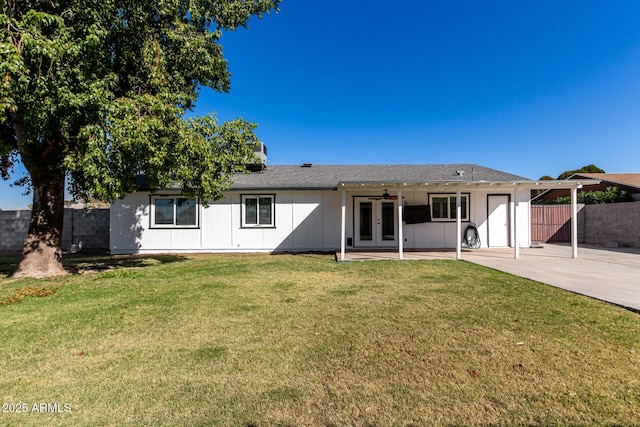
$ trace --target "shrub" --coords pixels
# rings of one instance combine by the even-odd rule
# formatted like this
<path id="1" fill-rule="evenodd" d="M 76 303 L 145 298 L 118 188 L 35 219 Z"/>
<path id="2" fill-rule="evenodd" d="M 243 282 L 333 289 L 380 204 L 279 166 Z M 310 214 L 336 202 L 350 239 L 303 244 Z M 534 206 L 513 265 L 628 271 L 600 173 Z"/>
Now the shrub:
<path id="1" fill-rule="evenodd" d="M 584 191 L 578 193 L 578 203 L 587 204 L 598 204 L 613 203 L 626 202 L 631 200 L 631 198 L 627 191 L 621 190 L 617 187 L 611 186 L 602 191 Z M 571 196 L 561 196 L 549 202 L 549 204 L 571 204 Z"/>

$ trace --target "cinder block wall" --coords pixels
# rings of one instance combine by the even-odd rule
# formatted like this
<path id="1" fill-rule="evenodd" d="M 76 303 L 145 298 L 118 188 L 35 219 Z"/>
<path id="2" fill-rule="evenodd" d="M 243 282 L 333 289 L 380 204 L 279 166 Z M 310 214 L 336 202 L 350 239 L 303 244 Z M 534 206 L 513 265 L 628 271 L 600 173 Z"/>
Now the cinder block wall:
<path id="1" fill-rule="evenodd" d="M 585 214 L 585 243 L 604 245 L 612 244 L 624 247 L 640 247 L 640 202 L 629 202 L 627 203 L 604 204 L 598 205 L 586 205 L 584 210 Z"/>
<path id="2" fill-rule="evenodd" d="M 0 211 L 0 252 L 17 252 L 22 250 L 26 234 L 28 229 L 31 211 L 29 210 L 16 210 L 12 211 Z"/>
<path id="3" fill-rule="evenodd" d="M 97 253 L 109 251 L 109 209 L 73 209 L 67 208 L 64 213 L 64 220 L 62 246 L 63 250 L 67 251 L 72 249 L 84 252 L 90 252 Z M 0 211 L 0 252 L 21 252 L 28 228 L 31 210 L 14 210 L 12 211 Z"/>
<path id="4" fill-rule="evenodd" d="M 109 250 L 109 237 L 110 233 L 109 214 L 109 209 L 65 209 L 65 213 L 63 231 L 63 240 L 62 244 L 63 248 L 71 248 L 85 252 L 105 252 Z"/>

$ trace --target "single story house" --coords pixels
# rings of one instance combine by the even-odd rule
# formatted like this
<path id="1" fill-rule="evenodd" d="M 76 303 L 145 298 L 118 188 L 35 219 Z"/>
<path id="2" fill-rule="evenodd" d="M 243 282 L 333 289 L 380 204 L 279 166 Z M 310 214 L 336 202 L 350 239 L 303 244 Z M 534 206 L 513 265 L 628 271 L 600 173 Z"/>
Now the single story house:
<path id="1" fill-rule="evenodd" d="M 405 249 L 455 248 L 460 259 L 462 234 L 469 225 L 475 225 L 482 247 L 512 247 L 517 259 L 519 246 L 530 246 L 529 206 L 531 189 L 557 187 L 573 189 L 590 182 L 570 181 L 532 181 L 519 176 L 472 164 L 407 165 L 319 165 L 267 166 L 263 163 L 251 173 L 234 175 L 234 184 L 221 200 L 213 201 L 205 208 L 200 200 L 182 196 L 179 188 L 151 191 L 143 185 L 138 191 L 111 205 L 110 232 L 111 254 L 202 252 L 340 251 L 343 258 L 345 251 L 353 249 L 365 250 L 388 249 L 397 250 L 400 259 Z"/>
<path id="2" fill-rule="evenodd" d="M 616 187 L 621 190 L 626 191 L 634 201 L 640 201 L 640 173 L 577 173 L 570 176 L 567 180 L 599 180 L 599 184 L 592 185 L 587 188 L 581 189 L 577 192 L 586 191 L 603 191 L 610 187 Z M 537 203 L 544 204 L 554 200 L 560 197 L 565 197 L 570 195 L 569 189 L 562 189 L 552 188 L 540 194 L 533 198 L 532 202 Z"/>

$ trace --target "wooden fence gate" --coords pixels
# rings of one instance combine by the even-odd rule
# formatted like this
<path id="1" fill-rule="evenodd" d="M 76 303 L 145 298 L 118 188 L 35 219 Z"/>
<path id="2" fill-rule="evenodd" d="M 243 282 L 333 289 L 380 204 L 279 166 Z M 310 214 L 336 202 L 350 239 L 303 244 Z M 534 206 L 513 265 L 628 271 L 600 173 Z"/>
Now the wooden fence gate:
<path id="1" fill-rule="evenodd" d="M 531 238 L 532 242 L 549 243 L 571 242 L 571 205 L 531 205 Z"/>

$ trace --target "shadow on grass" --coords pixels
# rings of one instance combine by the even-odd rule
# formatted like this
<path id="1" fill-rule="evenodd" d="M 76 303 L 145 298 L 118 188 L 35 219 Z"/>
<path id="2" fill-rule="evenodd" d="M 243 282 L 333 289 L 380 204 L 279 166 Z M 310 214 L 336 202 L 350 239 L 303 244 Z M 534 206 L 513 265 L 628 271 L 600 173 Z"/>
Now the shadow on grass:
<path id="1" fill-rule="evenodd" d="M 330 256 L 334 257 L 334 261 L 338 260 L 337 259 L 336 251 L 320 250 L 315 251 L 311 250 L 309 251 L 279 251 L 273 252 L 269 255 L 277 256 L 286 255 L 292 256 L 290 255 L 296 256 L 312 258 L 316 258 Z"/>
<path id="2" fill-rule="evenodd" d="M 7 277 L 13 273 L 17 267 L 18 263 L 20 259 L 20 255 L 16 254 L 2 254 L 0 257 L 0 278 Z"/>
<path id="3" fill-rule="evenodd" d="M 100 272 L 118 268 L 138 268 L 184 261 L 186 257 L 178 255 L 171 255 L 167 254 L 161 255 L 94 255 L 66 254 L 63 258 L 63 264 L 66 270 L 72 274 L 82 274 L 90 272 Z M 8 277 L 15 271 L 20 260 L 20 254 L 12 254 L 6 255 L 0 255 L 0 278 Z"/>
<path id="4" fill-rule="evenodd" d="M 73 274 L 81 274 L 89 272 L 99 272 L 117 268 L 137 268 L 153 266 L 183 261 L 187 259 L 185 256 L 165 254 L 163 255 L 124 255 L 104 256 L 68 255 L 63 258 L 63 263 L 66 270 Z"/>

